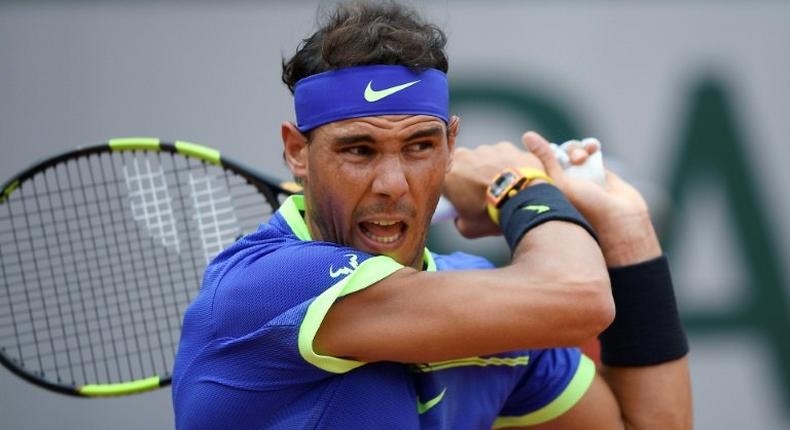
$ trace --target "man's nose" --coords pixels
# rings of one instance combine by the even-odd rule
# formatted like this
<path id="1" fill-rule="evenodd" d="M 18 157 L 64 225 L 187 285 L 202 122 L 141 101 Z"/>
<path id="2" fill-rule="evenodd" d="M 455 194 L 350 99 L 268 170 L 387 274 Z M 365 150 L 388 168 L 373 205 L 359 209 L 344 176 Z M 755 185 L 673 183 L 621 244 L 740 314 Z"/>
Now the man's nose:
<path id="1" fill-rule="evenodd" d="M 408 191 L 409 185 L 406 177 L 406 173 L 400 157 L 394 156 L 387 156 L 376 166 L 375 177 L 372 186 L 372 191 L 377 194 L 384 195 L 395 199 L 399 198 Z"/>

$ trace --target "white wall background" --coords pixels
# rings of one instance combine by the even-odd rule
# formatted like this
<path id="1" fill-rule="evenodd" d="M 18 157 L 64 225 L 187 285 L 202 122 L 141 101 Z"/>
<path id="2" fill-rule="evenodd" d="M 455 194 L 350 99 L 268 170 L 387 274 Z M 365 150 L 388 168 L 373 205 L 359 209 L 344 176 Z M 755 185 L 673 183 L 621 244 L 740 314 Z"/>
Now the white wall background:
<path id="1" fill-rule="evenodd" d="M 280 161 L 279 123 L 292 117 L 291 99 L 279 80 L 281 56 L 291 54 L 299 40 L 312 31 L 316 3 L 242 2 L 82 2 L 0 2 L 0 178 L 7 178 L 37 158 L 114 137 L 140 135 L 187 140 L 210 145 L 280 177 L 288 176 Z M 790 4 L 783 2 L 535 1 L 439 2 L 419 5 L 449 32 L 452 80 L 487 77 L 531 88 L 543 88 L 568 102 L 589 133 L 595 135 L 644 184 L 665 184 L 690 86 L 700 72 L 714 70 L 729 85 L 757 175 L 782 256 L 790 256 L 790 175 L 786 166 L 790 159 L 790 24 Z M 697 429 L 790 429 L 790 422 L 769 344 L 749 330 L 714 336 L 692 336 L 692 364 Z M 86 428 L 172 428 L 170 397 L 167 390 L 121 399 L 83 401 L 45 392 L 0 369 L 0 429 Z M 703 191 L 683 225 L 684 237 L 674 273 L 683 307 L 730 306 L 745 297 L 743 271 L 729 235 L 722 194 Z M 508 118 L 470 111 L 461 139 L 464 146 L 517 138 L 524 126 Z"/>

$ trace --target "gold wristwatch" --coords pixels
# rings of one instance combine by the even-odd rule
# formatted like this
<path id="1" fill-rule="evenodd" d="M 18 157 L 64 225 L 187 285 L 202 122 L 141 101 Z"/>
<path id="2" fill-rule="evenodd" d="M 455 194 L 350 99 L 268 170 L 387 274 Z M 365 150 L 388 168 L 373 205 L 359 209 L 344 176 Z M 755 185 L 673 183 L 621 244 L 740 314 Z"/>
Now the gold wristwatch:
<path id="1" fill-rule="evenodd" d="M 505 169 L 494 178 L 488 187 L 486 193 L 488 215 L 498 226 L 499 222 L 499 211 L 506 201 L 528 186 L 534 179 L 541 179 L 553 184 L 553 182 L 546 173 L 537 169 L 526 167 L 516 168 L 518 169 L 511 168 Z"/>

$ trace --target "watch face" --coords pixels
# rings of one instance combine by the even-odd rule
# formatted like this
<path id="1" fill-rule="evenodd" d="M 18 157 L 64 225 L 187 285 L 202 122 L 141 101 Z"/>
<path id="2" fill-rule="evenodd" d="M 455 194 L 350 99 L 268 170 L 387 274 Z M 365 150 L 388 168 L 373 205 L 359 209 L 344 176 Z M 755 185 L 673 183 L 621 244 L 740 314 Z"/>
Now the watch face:
<path id="1" fill-rule="evenodd" d="M 493 197 L 498 198 L 502 196 L 506 192 L 510 190 L 513 185 L 517 182 L 518 178 L 514 173 L 508 171 L 500 175 L 490 186 L 490 193 Z"/>

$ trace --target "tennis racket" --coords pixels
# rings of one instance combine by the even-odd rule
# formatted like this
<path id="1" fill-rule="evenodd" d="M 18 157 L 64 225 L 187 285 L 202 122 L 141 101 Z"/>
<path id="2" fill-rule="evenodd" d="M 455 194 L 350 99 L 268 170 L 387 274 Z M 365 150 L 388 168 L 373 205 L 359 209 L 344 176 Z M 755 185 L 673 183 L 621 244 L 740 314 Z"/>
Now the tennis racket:
<path id="1" fill-rule="evenodd" d="M 62 393 L 88 397 L 127 395 L 169 385 L 184 310 L 198 292 L 203 271 L 210 260 L 241 235 L 253 231 L 274 212 L 284 197 L 300 189 L 296 184 L 278 181 L 221 156 L 219 151 L 187 142 L 164 142 L 148 138 L 128 138 L 71 151 L 40 162 L 15 176 L 0 189 L 0 362 L 17 375 L 34 384 Z"/>
<path id="2" fill-rule="evenodd" d="M 294 182 L 282 182 L 221 156 L 219 151 L 184 141 L 166 142 L 151 138 L 125 138 L 67 152 L 36 163 L 4 184 L 0 193 L 0 362 L 17 375 L 34 384 L 60 393 L 88 397 L 118 396 L 142 392 L 168 385 L 180 334 L 183 312 L 198 292 L 205 266 L 224 248 L 268 219 L 285 197 L 302 189 Z M 442 202 L 433 221 L 452 219 L 455 210 L 446 202 Z"/>

